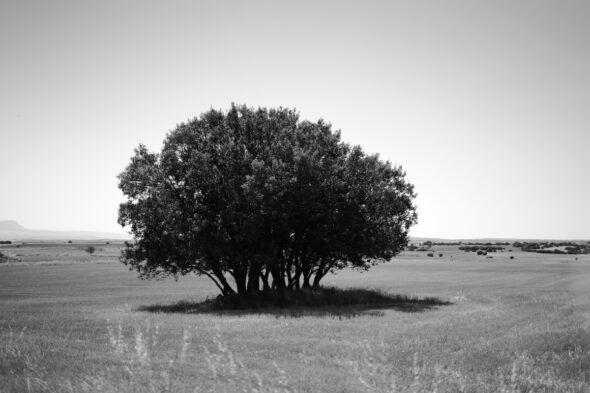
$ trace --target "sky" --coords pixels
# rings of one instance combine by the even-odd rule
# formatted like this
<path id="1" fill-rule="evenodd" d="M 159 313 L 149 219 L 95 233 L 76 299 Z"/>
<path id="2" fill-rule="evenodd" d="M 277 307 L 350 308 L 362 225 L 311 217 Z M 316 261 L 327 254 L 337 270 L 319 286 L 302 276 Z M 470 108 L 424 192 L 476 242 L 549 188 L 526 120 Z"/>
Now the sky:
<path id="1" fill-rule="evenodd" d="M 167 133 L 179 124 L 212 108 L 227 110 L 232 102 L 253 106 L 297 108 L 303 120 L 328 120 L 346 141 L 404 168 L 408 181 L 415 185 L 418 223 L 409 233 L 413 236 L 452 238 L 511 237 L 515 238 L 590 239 L 590 128 L 590 2 L 564 0 L 426 1 L 153 1 L 5 0 L 0 3 L 0 220 L 16 220 L 25 227 L 36 229 L 125 232 L 117 223 L 118 204 L 123 201 L 116 176 L 124 169 L 139 142 L 158 152 Z"/>

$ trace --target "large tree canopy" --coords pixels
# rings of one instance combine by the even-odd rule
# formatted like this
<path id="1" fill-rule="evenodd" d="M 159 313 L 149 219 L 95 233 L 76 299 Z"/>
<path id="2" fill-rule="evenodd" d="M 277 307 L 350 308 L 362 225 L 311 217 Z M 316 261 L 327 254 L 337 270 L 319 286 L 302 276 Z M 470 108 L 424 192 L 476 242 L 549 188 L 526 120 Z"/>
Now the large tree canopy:
<path id="1" fill-rule="evenodd" d="M 317 286 L 327 273 L 348 267 L 362 269 L 390 259 L 406 247 L 409 227 L 416 222 L 413 186 L 406 182 L 402 169 L 340 141 L 340 134 L 323 121 L 300 121 L 296 111 L 288 109 L 257 109 L 233 105 L 227 113 L 212 110 L 191 121 L 181 124 L 167 135 L 161 152 L 155 155 L 140 144 L 125 171 L 119 175 L 119 186 L 128 200 L 120 205 L 119 224 L 130 228 L 135 240 L 127 244 L 120 259 L 143 278 L 157 278 L 195 273 L 212 279 L 223 294 L 242 293 L 249 291 Z"/>

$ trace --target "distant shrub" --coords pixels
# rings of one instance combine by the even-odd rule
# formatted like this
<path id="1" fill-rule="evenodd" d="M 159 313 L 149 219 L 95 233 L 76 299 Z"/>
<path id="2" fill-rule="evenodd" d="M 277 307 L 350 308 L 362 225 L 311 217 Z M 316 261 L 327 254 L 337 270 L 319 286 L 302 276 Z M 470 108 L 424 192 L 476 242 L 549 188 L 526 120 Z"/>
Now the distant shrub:
<path id="1" fill-rule="evenodd" d="M 514 259 L 514 256 L 510 256 L 510 259 Z"/>
<path id="2" fill-rule="evenodd" d="M 435 255 L 432 253 L 428 253 L 427 255 L 428 257 L 432 257 Z"/>
<path id="3" fill-rule="evenodd" d="M 89 246 L 84 249 L 84 250 L 90 254 L 92 254 L 96 251 L 95 247 L 91 246 Z"/>
<path id="4" fill-rule="evenodd" d="M 485 252 L 497 252 L 505 249 L 504 248 L 504 247 L 497 246 L 481 245 L 472 245 L 470 246 L 462 246 L 458 248 L 461 250 L 467 252 L 476 252 L 479 250 L 481 250 Z"/>
<path id="5" fill-rule="evenodd" d="M 546 254 L 586 254 L 590 253 L 590 247 L 586 246 L 580 242 L 564 241 L 560 242 L 540 242 L 536 243 L 532 242 L 527 242 L 521 243 L 522 251 L 534 252 Z M 558 247 L 564 247 L 566 251 L 556 248 Z"/>
<path id="6" fill-rule="evenodd" d="M 68 240 L 68 244 L 71 244 L 72 242 L 72 240 Z"/>
<path id="7" fill-rule="evenodd" d="M 477 255 L 483 255 L 484 252 L 481 250 L 477 250 Z"/>
<path id="8" fill-rule="evenodd" d="M 552 249 L 537 249 L 533 252 L 544 254 L 567 254 L 569 253 L 562 250 L 556 249 L 550 250 Z"/>
<path id="9" fill-rule="evenodd" d="M 439 257 L 443 257 L 443 253 L 439 253 Z"/>
<path id="10" fill-rule="evenodd" d="M 566 249 L 568 254 L 588 254 L 590 251 L 590 247 L 585 246 L 581 245 L 578 245 L 574 246 L 569 246 L 564 248 Z"/>
<path id="11" fill-rule="evenodd" d="M 109 245 L 111 243 L 107 241 L 105 244 Z"/>

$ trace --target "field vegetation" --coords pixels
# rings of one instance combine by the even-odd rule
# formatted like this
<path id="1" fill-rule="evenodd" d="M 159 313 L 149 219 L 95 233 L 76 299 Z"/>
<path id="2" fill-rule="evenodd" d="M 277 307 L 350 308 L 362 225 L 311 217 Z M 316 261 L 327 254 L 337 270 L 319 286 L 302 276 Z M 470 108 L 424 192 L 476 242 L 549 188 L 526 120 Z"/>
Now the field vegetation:
<path id="1" fill-rule="evenodd" d="M 95 263 L 113 262 L 117 261 L 120 255 L 123 243 L 112 241 L 107 243 L 107 241 L 83 242 L 64 241 L 62 242 L 25 242 L 20 241 L 13 242 L 0 246 L 0 250 L 7 258 L 6 262 L 10 264 L 16 264 L 20 266 L 27 264 L 39 265 L 56 264 Z M 93 253 L 89 253 L 87 249 L 93 249 Z"/>
<path id="2" fill-rule="evenodd" d="M 568 241 L 566 242 L 516 242 L 512 245 L 515 247 L 520 247 L 522 251 L 531 252 L 550 254 L 590 254 L 590 242 L 574 242 Z"/>
<path id="3" fill-rule="evenodd" d="M 278 304 L 263 304 L 257 310 L 215 305 L 203 310 L 203 305 L 214 305 L 219 290 L 208 280 L 194 276 L 181 277 L 178 281 L 141 281 L 117 261 L 118 244 L 63 244 L 3 246 L 0 251 L 12 258 L 21 253 L 22 262 L 3 263 L 0 267 L 0 392 L 443 392 L 588 392 L 590 388 L 590 255 L 537 254 L 517 251 L 493 253 L 493 260 L 458 251 L 457 246 L 432 246 L 431 251 L 444 256 L 431 259 L 421 252 L 405 251 L 397 258 L 364 273 L 345 271 L 326 277 L 326 285 L 337 289 L 327 289 L 318 296 L 330 298 L 330 291 L 342 291 L 356 297 L 382 295 L 398 301 L 377 305 L 373 299 L 365 305 L 303 303 L 293 312 Z M 97 249 L 91 256 L 83 249 L 91 245 Z"/>

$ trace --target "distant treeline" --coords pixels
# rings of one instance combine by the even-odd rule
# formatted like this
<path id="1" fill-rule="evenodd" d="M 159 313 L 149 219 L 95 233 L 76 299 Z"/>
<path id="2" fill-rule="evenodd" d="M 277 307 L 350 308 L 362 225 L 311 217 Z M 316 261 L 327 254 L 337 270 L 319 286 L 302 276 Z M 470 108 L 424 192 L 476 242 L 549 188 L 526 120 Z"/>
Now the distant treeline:
<path id="1" fill-rule="evenodd" d="M 493 243 L 489 242 L 465 242 L 461 241 L 457 242 L 437 242 L 428 241 L 417 244 L 413 243 L 408 246 L 408 251 L 426 251 L 433 246 L 464 246 L 458 248 L 465 251 L 472 251 L 492 249 L 498 250 L 505 249 L 500 246 L 507 246 L 511 244 L 507 242 L 497 242 Z"/>
<path id="2" fill-rule="evenodd" d="M 590 242 L 585 243 L 581 242 L 564 241 L 562 242 L 514 242 L 511 247 L 517 247 L 526 252 L 532 252 L 548 254 L 590 254 Z M 510 242 L 461 242 L 438 242 L 426 241 L 422 243 L 412 243 L 406 248 L 410 251 L 430 251 L 431 246 L 459 246 L 458 249 L 467 252 L 477 252 L 480 256 L 479 250 L 483 253 L 500 251 L 505 250 L 505 246 L 509 246 Z M 565 249 L 559 249 L 556 247 L 562 247 Z"/>
<path id="3" fill-rule="evenodd" d="M 427 241 L 423 243 L 422 244 L 422 245 L 427 246 L 454 246 L 469 245 L 494 246 L 492 245 L 501 246 L 506 246 L 511 244 L 508 242 L 497 242 L 493 243 L 489 242 L 465 242 L 461 241 L 457 242 L 437 242 Z"/>
<path id="4" fill-rule="evenodd" d="M 12 242 L 10 241 L 4 241 L 0 240 L 0 244 L 12 244 Z"/>
<path id="5" fill-rule="evenodd" d="M 480 251 L 485 252 L 495 252 L 506 249 L 503 247 L 499 246 L 477 245 L 472 245 L 470 246 L 463 246 L 459 247 L 460 250 L 468 252 L 476 252 Z"/>
<path id="6" fill-rule="evenodd" d="M 549 254 L 590 254 L 590 243 L 584 244 L 569 242 L 515 242 L 512 247 L 519 247 L 522 251 Z M 564 247 L 564 250 L 555 248 L 557 247 Z"/>

